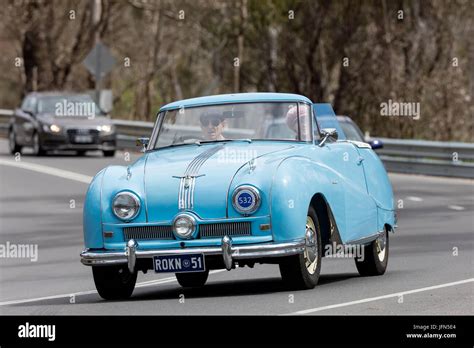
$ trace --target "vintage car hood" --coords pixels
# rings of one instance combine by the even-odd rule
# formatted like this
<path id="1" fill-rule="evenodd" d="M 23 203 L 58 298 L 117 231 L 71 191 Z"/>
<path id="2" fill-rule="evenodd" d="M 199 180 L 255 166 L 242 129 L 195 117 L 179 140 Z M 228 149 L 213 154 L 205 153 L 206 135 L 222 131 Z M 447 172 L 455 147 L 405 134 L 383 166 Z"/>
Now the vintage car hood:
<path id="1" fill-rule="evenodd" d="M 145 161 L 139 163 L 144 166 L 144 188 L 146 199 L 148 222 L 169 221 L 180 211 L 192 211 L 202 218 L 225 218 L 227 214 L 228 191 L 237 172 L 248 164 L 250 160 L 256 158 L 260 165 L 264 159 L 294 148 L 293 144 L 286 142 L 277 143 L 263 142 L 225 142 L 198 146 L 194 145 L 181 146 L 164 149 L 148 153 Z M 271 178 L 271 174 L 267 172 L 265 180 Z"/>

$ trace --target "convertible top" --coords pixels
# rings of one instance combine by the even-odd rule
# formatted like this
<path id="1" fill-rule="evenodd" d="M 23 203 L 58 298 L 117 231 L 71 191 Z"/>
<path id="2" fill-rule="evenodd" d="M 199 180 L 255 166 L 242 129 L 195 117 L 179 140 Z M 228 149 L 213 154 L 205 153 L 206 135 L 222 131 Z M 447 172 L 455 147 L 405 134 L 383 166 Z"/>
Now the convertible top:
<path id="1" fill-rule="evenodd" d="M 170 103 L 162 107 L 160 111 L 191 107 L 206 105 L 234 103 L 257 102 L 304 102 L 312 104 L 311 100 L 304 96 L 296 94 L 284 93 L 237 93 L 233 94 L 226 94 L 207 96 L 200 97 L 182 100 Z"/>

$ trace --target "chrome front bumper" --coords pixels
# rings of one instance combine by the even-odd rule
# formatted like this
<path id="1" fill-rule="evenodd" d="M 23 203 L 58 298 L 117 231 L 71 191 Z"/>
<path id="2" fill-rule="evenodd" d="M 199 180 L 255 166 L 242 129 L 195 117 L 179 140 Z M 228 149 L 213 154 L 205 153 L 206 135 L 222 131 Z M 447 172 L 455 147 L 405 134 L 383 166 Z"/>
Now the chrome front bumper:
<path id="1" fill-rule="evenodd" d="M 304 252 L 305 243 L 304 239 L 296 241 L 284 243 L 253 244 L 233 246 L 231 237 L 226 236 L 222 238 L 221 247 L 197 247 L 178 249 L 171 249 L 139 250 L 137 242 L 133 239 L 129 240 L 124 251 L 92 250 L 86 249 L 80 254 L 82 264 L 92 266 L 103 266 L 123 264 L 127 264 L 130 271 L 135 272 L 136 258 L 151 258 L 162 255 L 174 255 L 194 253 L 201 253 L 205 255 L 222 255 L 226 269 L 231 270 L 234 260 L 245 259 L 254 259 L 272 257 L 280 257 L 298 254 Z"/>

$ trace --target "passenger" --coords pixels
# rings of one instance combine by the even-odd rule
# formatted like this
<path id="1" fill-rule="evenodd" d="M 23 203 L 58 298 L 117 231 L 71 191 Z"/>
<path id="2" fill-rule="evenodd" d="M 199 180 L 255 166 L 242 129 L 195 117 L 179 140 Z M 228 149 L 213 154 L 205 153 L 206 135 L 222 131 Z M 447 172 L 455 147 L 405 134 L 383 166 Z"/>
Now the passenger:
<path id="1" fill-rule="evenodd" d="M 296 138 L 298 141 L 298 123 L 297 110 L 299 109 L 300 116 L 299 119 L 299 125 L 301 137 L 301 141 L 306 141 L 311 140 L 310 129 L 311 129 L 309 113 L 310 108 L 306 105 L 300 105 L 298 109 L 295 105 L 291 105 L 287 113 L 286 118 L 286 124 L 292 131 L 296 133 Z"/>

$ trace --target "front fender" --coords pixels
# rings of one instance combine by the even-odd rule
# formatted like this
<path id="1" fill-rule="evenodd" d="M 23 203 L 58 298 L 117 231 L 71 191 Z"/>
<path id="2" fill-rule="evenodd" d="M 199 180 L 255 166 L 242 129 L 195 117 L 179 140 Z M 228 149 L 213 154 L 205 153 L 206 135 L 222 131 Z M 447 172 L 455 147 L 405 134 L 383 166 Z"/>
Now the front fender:
<path id="1" fill-rule="evenodd" d="M 83 227 L 84 243 L 86 248 L 103 248 L 104 244 L 102 232 L 101 203 L 101 193 L 102 181 L 106 170 L 105 168 L 96 174 L 89 186 L 85 198 L 83 210 Z"/>
<path id="2" fill-rule="evenodd" d="M 112 202 L 113 198 L 118 192 L 127 191 L 135 193 L 139 197 L 141 209 L 138 215 L 132 222 L 147 222 L 147 211 L 146 198 L 144 190 L 143 171 L 143 166 L 135 164 L 140 164 L 143 159 L 140 159 L 133 165 L 128 168 L 123 166 L 110 166 L 100 171 L 93 179 L 86 194 L 83 211 L 83 224 L 84 242 L 86 248 L 103 248 L 106 246 L 103 236 L 103 230 L 107 231 L 107 226 L 119 224 L 124 222 L 117 218 L 112 211 Z M 107 243 L 111 242 L 123 241 L 123 237 L 115 234 L 107 239 Z"/>
<path id="3" fill-rule="evenodd" d="M 318 193 L 322 194 L 326 199 L 333 212 L 338 229 L 344 228 L 344 204 L 336 204 L 344 201 L 340 185 L 332 185 L 332 182 L 339 176 L 330 168 L 321 163 L 314 162 L 305 157 L 293 156 L 285 159 L 281 161 L 275 173 L 272 183 L 270 203 L 271 205 L 271 223 L 275 242 L 282 242 L 302 238 L 304 237 L 307 212 L 311 201 L 314 195 Z"/>
<path id="4" fill-rule="evenodd" d="M 124 222 L 114 215 L 112 209 L 112 201 L 115 195 L 120 192 L 127 191 L 136 194 L 140 201 L 140 212 L 133 220 L 134 223 L 141 222 L 147 222 L 147 207 L 146 196 L 144 186 L 144 179 L 143 170 L 144 166 L 140 165 L 137 162 L 129 168 L 127 172 L 127 167 L 121 166 L 109 166 L 104 176 L 102 188 L 101 206 L 102 214 L 102 220 L 104 227 L 108 224 L 119 224 Z"/>

